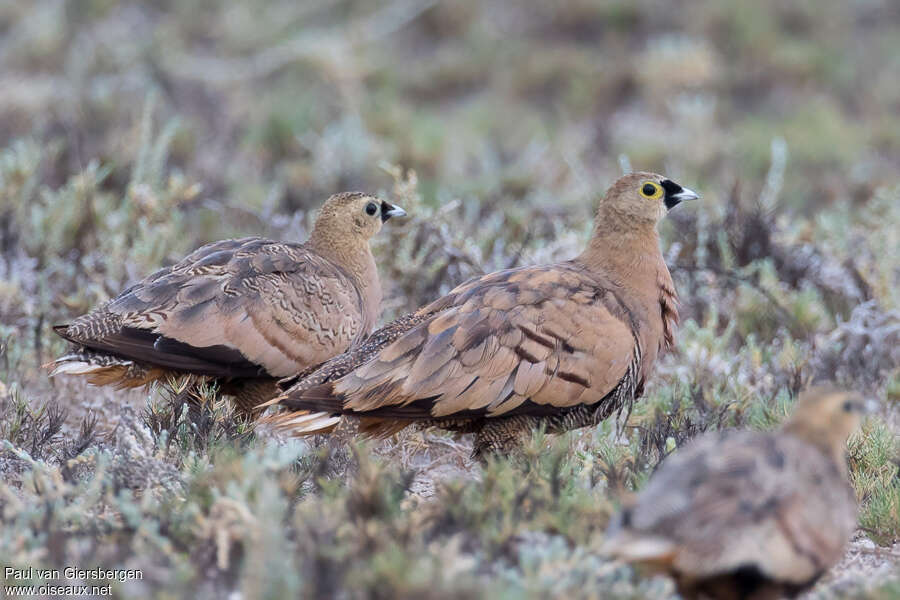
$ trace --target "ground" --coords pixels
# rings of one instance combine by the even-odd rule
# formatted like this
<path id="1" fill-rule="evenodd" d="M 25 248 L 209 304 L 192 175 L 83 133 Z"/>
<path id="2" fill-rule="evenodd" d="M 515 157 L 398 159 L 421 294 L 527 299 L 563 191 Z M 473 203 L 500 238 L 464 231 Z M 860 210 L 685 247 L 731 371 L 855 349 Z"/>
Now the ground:
<path id="1" fill-rule="evenodd" d="M 580 0 L 539 7 L 492 1 L 161 3 L 38 0 L 0 5 L 0 473 L 0 566 L 140 568 L 144 579 L 112 583 L 115 597 L 500 597 L 671 598 L 674 590 L 666 578 L 646 579 L 598 554 L 607 522 L 623 495 L 641 488 L 660 460 L 702 431 L 727 427 L 771 428 L 785 418 L 800 388 L 826 379 L 859 389 L 880 407 L 851 441 L 848 456 L 860 504 L 860 528 L 844 559 L 810 594 L 811 598 L 900 598 L 900 241 L 895 232 L 900 218 L 900 6 L 887 0 L 656 3 Z M 572 257 L 586 241 L 598 195 L 626 168 L 660 171 L 704 196 L 672 211 L 661 227 L 663 250 L 679 291 L 682 317 L 675 349 L 661 360 L 643 397 L 628 418 L 558 437 L 536 435 L 523 460 L 478 465 L 469 460 L 471 439 L 414 430 L 380 443 L 297 441 L 235 424 L 225 403 L 213 406 L 198 425 L 187 424 L 165 388 L 124 392 L 90 387 L 70 378 L 48 379 L 41 365 L 66 349 L 49 327 L 82 313 L 146 274 L 208 241 L 247 234 L 302 241 L 321 202 L 331 193 L 357 189 L 377 193 L 407 209 L 411 218 L 385 226 L 374 247 L 386 293 L 383 321 L 410 311 L 476 274 Z"/>

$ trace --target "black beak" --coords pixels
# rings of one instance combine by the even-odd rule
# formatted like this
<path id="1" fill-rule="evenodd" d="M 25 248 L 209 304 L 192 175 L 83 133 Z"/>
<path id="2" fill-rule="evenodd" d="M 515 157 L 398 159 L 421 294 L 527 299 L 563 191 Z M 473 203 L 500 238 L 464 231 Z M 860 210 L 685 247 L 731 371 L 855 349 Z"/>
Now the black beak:
<path id="1" fill-rule="evenodd" d="M 405 210 L 398 206 L 392 205 L 385 201 L 382 201 L 381 206 L 381 218 L 382 222 L 385 222 L 392 217 L 402 217 L 407 215 Z"/>
<path id="2" fill-rule="evenodd" d="M 665 191 L 665 197 L 664 201 L 666 206 L 669 211 L 683 201 L 696 199 L 700 198 L 699 194 L 672 181 L 667 179 L 660 183 Z"/>

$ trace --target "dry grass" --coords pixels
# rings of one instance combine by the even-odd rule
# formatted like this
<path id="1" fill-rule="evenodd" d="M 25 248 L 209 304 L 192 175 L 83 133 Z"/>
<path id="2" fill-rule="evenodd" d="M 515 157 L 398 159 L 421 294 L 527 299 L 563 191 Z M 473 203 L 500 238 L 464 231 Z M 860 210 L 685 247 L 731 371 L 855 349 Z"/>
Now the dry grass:
<path id="1" fill-rule="evenodd" d="M 861 529 L 844 562 L 811 595 L 818 598 L 896 598 L 900 528 L 898 468 L 900 365 L 900 182 L 897 67 L 899 11 L 889 2 L 700 2 L 689 5 L 583 0 L 531 9 L 504 2 L 254 2 L 234 4 L 39 1 L 0 5 L 0 392 L 0 561 L 1 565 L 141 568 L 145 580 L 113 584 L 118 597 L 315 597 L 546 597 L 671 598 L 671 582 L 643 578 L 596 555 L 606 521 L 621 494 L 640 487 L 661 459 L 698 432 L 726 427 L 768 428 L 784 419 L 800 387 L 826 377 L 860 389 L 880 402 L 879 412 L 850 446 L 851 469 L 862 506 Z M 595 196 L 627 166 L 661 171 L 703 193 L 703 201 L 675 210 L 663 225 L 664 249 L 680 292 L 683 318 L 677 350 L 666 357 L 628 421 L 551 439 L 537 436 L 525 460 L 481 466 L 469 462 L 470 439 L 414 431 L 372 446 L 296 442 L 235 426 L 226 406 L 211 403 L 197 419 L 188 419 L 181 400 L 166 389 L 120 393 L 47 378 L 39 366 L 65 348 L 48 330 L 204 242 L 238 234 L 304 239 L 316 207 L 332 192 L 359 188 L 392 197 L 412 214 L 403 225 L 387 228 L 375 248 L 387 290 L 385 319 L 422 304 L 476 273 L 573 256 L 587 237 Z"/>

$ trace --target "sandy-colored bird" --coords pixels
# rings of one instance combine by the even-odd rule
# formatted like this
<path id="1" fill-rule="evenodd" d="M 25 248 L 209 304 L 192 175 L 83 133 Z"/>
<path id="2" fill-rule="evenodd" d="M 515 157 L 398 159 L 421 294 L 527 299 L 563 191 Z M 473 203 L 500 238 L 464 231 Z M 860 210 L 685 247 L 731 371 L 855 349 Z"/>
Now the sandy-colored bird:
<path id="1" fill-rule="evenodd" d="M 593 234 L 584 252 L 565 262 L 499 271 L 466 282 L 443 297 L 379 330 L 361 345 L 296 378 L 282 396 L 269 402 L 291 410 L 268 418 L 279 427 L 299 435 L 329 431 L 344 414 L 360 417 L 361 432 L 384 436 L 414 423 L 476 434 L 475 455 L 514 449 L 524 435 L 543 422 L 551 433 L 596 424 L 640 395 L 660 351 L 672 344 L 677 315 L 675 287 L 661 253 L 657 225 L 666 212 L 684 200 L 698 198 L 697 194 L 658 174 L 638 172 L 619 178 L 599 203 Z"/>
<path id="2" fill-rule="evenodd" d="M 340 193 L 326 200 L 307 242 L 301 244 L 251 238 L 220 241 L 201 247 L 173 266 L 161 269 L 90 312 L 53 330 L 76 346 L 73 351 L 50 364 L 53 374 L 85 375 L 90 383 L 124 388 L 141 386 L 172 374 L 197 374 L 221 380 L 223 393 L 233 395 L 239 408 L 248 415 L 276 391 L 275 382 L 339 354 L 368 335 L 381 312 L 382 290 L 369 242 L 389 218 L 407 214 L 402 209 L 365 193 Z"/>
<path id="3" fill-rule="evenodd" d="M 802 394 L 790 419 L 776 432 L 732 431 L 703 435 L 666 459 L 642 492 L 632 499 L 611 524 L 603 548 L 607 554 L 671 575 L 685 598 L 710 598 L 720 600 L 761 600 L 795 596 L 807 589 L 842 557 L 844 548 L 856 528 L 857 501 L 849 480 L 845 454 L 847 439 L 858 426 L 865 405 L 860 394 L 819 386 Z"/>

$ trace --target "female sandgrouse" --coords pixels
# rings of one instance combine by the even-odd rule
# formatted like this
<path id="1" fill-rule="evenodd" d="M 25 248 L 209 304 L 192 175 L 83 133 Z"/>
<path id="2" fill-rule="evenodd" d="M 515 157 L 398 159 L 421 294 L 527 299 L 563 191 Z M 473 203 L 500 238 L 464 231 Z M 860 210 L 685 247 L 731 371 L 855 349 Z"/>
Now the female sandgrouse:
<path id="1" fill-rule="evenodd" d="M 234 395 L 239 408 L 249 416 L 260 402 L 275 393 L 275 379 L 292 375 L 342 352 L 368 335 L 380 312 L 382 292 L 369 241 L 390 217 L 406 215 L 402 209 L 363 193 L 341 193 L 326 200 L 307 242 L 301 244 L 250 238 L 220 241 L 204 246 L 171 267 L 161 269 L 94 310 L 53 330 L 76 346 L 73 351 L 52 363 L 53 374 L 85 375 L 94 385 L 112 384 L 122 388 L 141 386 L 173 373 L 199 374 L 221 380 L 223 393 Z"/>

